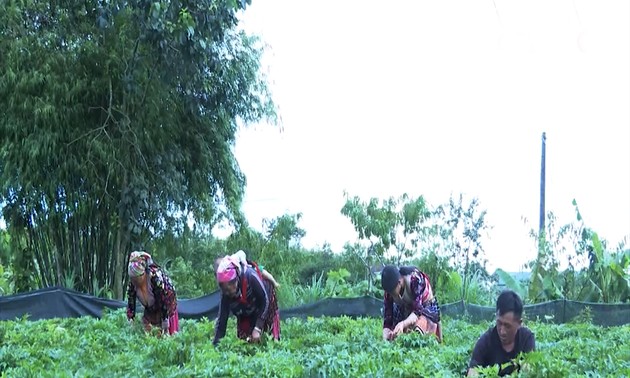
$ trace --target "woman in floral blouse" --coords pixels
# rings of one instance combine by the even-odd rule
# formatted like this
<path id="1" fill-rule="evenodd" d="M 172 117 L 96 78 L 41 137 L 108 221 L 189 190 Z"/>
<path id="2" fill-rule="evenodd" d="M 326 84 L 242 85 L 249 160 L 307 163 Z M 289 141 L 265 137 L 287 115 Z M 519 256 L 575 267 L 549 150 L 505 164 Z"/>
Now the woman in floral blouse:
<path id="1" fill-rule="evenodd" d="M 179 330 L 176 293 L 173 285 L 170 279 L 160 266 L 156 264 L 148 253 L 135 251 L 131 253 L 128 266 L 128 272 L 130 279 L 128 290 L 127 318 L 132 321 L 135 317 L 136 311 L 136 298 L 140 301 L 144 308 L 144 312 L 142 320 L 146 330 L 150 330 L 152 326 L 160 327 L 162 333 L 173 334 Z"/>
<path id="2" fill-rule="evenodd" d="M 438 302 L 434 295 L 428 276 L 415 267 L 403 267 L 399 268 L 389 265 L 384 268 L 381 274 L 381 281 L 384 292 L 384 308 L 383 339 L 392 340 L 404 332 L 416 331 L 425 334 L 435 334 L 437 341 L 442 342 L 442 333 L 440 319 L 440 311 Z"/>

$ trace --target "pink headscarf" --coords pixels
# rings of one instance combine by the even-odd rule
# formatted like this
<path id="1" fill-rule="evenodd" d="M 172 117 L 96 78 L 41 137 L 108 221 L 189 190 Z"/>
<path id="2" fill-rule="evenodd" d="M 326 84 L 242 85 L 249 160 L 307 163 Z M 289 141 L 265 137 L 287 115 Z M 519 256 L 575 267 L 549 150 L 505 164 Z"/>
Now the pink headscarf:
<path id="1" fill-rule="evenodd" d="M 223 258 L 217 269 L 216 275 L 219 283 L 224 283 L 229 282 L 233 280 L 237 277 L 237 273 L 238 261 L 230 256 L 225 256 L 227 257 Z"/>
<path id="2" fill-rule="evenodd" d="M 130 277 L 137 277 L 141 276 L 145 273 L 147 266 L 153 263 L 152 257 L 148 253 L 141 251 L 135 251 L 130 254 L 128 269 L 128 273 Z"/>

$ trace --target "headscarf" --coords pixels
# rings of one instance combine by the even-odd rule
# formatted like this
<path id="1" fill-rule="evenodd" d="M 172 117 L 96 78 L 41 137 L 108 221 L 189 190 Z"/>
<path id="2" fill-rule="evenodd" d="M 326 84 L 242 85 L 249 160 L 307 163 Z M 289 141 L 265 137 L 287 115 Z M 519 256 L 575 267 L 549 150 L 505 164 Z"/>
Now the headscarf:
<path id="1" fill-rule="evenodd" d="M 130 277 L 137 277 L 141 276 L 146 272 L 147 266 L 153 264 L 152 257 L 148 253 L 141 251 L 135 251 L 130 254 L 128 269 L 128 273 Z"/>
<path id="2" fill-rule="evenodd" d="M 227 256 L 222 259 L 219 265 L 216 274 L 218 283 L 226 283 L 231 281 L 237 278 L 237 271 L 239 263 L 238 260 L 231 256 Z"/>

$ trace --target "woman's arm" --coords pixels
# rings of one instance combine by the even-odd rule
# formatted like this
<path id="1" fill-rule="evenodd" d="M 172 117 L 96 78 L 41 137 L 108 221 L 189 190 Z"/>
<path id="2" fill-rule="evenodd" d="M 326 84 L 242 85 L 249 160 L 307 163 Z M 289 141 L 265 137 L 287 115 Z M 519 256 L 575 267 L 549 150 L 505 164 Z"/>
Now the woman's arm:
<path id="1" fill-rule="evenodd" d="M 130 279 L 129 285 L 128 283 L 127 298 L 128 296 L 127 305 L 127 320 L 131 320 L 135 318 L 136 306 L 136 290 Z"/>
<path id="2" fill-rule="evenodd" d="M 387 293 L 385 293 L 383 303 L 383 314 L 384 318 L 383 323 L 383 328 L 386 328 L 392 330 L 394 329 L 393 318 L 393 298 Z"/>
<path id="3" fill-rule="evenodd" d="M 253 295 L 254 295 L 258 309 L 259 316 L 256 322 L 256 327 L 261 330 L 263 329 L 266 318 L 267 319 L 269 308 L 269 299 L 268 294 L 265 289 L 262 281 L 257 273 L 252 273 L 253 271 L 248 269 L 246 272 L 249 286 L 251 286 Z"/>
<path id="4" fill-rule="evenodd" d="M 213 341 L 213 345 L 215 345 L 225 336 L 229 311 L 229 303 L 227 297 L 222 295 L 221 300 L 219 306 L 219 310 L 218 317 L 215 323 L 215 333 Z"/>

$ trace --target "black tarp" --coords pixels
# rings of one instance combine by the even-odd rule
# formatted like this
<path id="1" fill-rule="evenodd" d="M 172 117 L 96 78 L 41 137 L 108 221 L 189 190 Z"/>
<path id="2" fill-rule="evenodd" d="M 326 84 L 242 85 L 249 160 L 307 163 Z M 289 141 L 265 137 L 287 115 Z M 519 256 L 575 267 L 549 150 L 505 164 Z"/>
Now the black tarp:
<path id="1" fill-rule="evenodd" d="M 86 294 L 81 293 L 61 287 L 51 287 L 27 293 L 18 294 L 10 296 L 0 296 L 0 320 L 7 320 L 20 318 L 27 314 L 30 320 L 87 316 L 101 317 L 104 307 L 113 310 L 126 307 L 127 303 L 123 301 L 99 298 Z M 179 299 L 178 304 L 178 313 L 180 318 L 199 319 L 203 317 L 214 318 L 218 312 L 220 296 L 219 292 L 215 292 L 208 295 L 192 299 Z M 138 311 L 142 311 L 142 306 L 138 303 Z"/>
<path id="2" fill-rule="evenodd" d="M 577 316 L 587 307 L 588 307 L 593 318 L 593 323 L 599 325 L 621 325 L 630 323 L 630 304 L 612 304 L 592 303 L 572 301 L 563 301 L 564 309 L 564 316 L 562 320 L 564 322 L 568 322 Z"/>
<path id="3" fill-rule="evenodd" d="M 101 317 L 103 308 L 117 309 L 122 307 L 124 303 L 120 301 L 104 299 L 85 294 L 59 287 L 50 287 L 26 293 L 23 293 L 10 296 L 0 296 L 0 320 L 10 320 L 22 317 L 28 315 L 29 320 L 36 320 L 54 318 L 76 317 L 85 316 Z"/>
<path id="4" fill-rule="evenodd" d="M 0 320 L 11 320 L 28 315 L 28 319 L 33 320 L 86 316 L 101 317 L 104 308 L 117 309 L 125 307 L 127 302 L 98 298 L 90 295 L 59 287 L 52 287 L 31 292 L 9 296 L 0 296 Z M 562 323 L 570 321 L 588 306 L 595 325 L 616 326 L 630 323 L 630 304 L 606 304 L 578 302 L 563 300 L 524 306 L 526 318 Z M 382 316 L 382 300 L 367 296 L 354 298 L 328 298 L 306 305 L 281 310 L 281 318 L 299 317 L 342 316 L 360 317 L 364 316 L 377 317 Z M 204 296 L 191 299 L 182 299 L 178 300 L 179 317 L 183 319 L 200 319 L 204 317 L 212 320 L 217 316 L 220 297 L 218 291 Z M 441 305 L 443 315 L 451 317 L 466 317 L 473 322 L 493 321 L 495 312 L 494 308 L 460 302 Z M 137 308 L 142 311 L 140 304 Z"/>
<path id="5" fill-rule="evenodd" d="M 281 317 L 287 318 L 292 317 L 298 317 L 302 318 L 327 316 L 332 317 L 346 316 L 355 317 L 376 317 L 381 316 L 383 301 L 372 297 L 366 296 L 365 297 L 349 298 L 328 298 L 309 304 L 297 307 L 281 310 Z"/>

